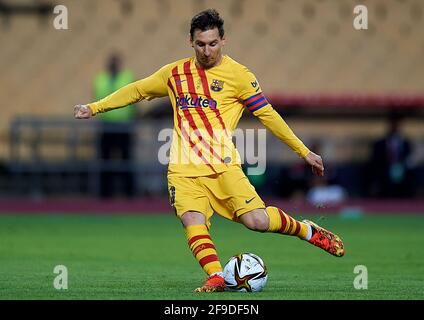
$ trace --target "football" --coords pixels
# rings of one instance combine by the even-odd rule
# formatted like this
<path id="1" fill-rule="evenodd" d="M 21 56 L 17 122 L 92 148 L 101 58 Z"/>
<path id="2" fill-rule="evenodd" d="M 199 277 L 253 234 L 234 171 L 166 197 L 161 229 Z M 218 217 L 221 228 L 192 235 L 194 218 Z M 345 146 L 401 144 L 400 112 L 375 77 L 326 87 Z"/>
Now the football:
<path id="1" fill-rule="evenodd" d="M 258 256 L 252 253 L 241 253 L 230 258 L 224 267 L 224 277 L 227 291 L 246 292 L 258 292 L 263 290 L 267 282 L 268 276 L 267 269 L 262 259 Z"/>

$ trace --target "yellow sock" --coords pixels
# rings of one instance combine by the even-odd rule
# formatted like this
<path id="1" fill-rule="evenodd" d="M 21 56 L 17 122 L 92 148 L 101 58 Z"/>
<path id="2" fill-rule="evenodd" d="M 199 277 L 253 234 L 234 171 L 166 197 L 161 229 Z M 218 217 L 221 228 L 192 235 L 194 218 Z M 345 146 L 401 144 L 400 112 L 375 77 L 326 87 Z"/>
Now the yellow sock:
<path id="1" fill-rule="evenodd" d="M 308 238 L 309 226 L 302 222 L 296 220 L 288 215 L 282 210 L 278 208 L 270 206 L 266 208 L 266 213 L 268 214 L 270 223 L 268 229 L 269 232 L 279 233 L 289 235 L 297 236 L 302 239 Z"/>
<path id="2" fill-rule="evenodd" d="M 185 228 L 186 238 L 187 236 L 188 244 L 190 249 L 202 268 L 209 275 L 218 272 L 222 272 L 222 267 L 219 261 L 216 250 L 206 225 L 192 225 Z"/>

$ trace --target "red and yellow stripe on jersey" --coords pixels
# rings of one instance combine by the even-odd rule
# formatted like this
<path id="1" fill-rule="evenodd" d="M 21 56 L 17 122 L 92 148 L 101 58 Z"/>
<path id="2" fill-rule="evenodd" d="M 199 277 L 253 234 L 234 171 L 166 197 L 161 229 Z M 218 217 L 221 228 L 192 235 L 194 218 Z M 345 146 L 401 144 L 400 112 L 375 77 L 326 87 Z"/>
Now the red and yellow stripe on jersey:
<path id="1" fill-rule="evenodd" d="M 240 166 L 241 159 L 232 141 L 231 136 L 237 125 L 245 108 L 258 117 L 261 122 L 279 138 L 286 143 L 300 156 L 304 157 L 309 151 L 304 145 L 294 134 L 281 117 L 268 102 L 255 77 L 247 68 L 227 56 L 223 56 L 221 63 L 217 66 L 206 70 L 196 65 L 194 58 L 183 59 L 165 66 L 152 75 L 126 86 L 107 97 L 89 105 L 94 114 L 122 107 L 144 99 L 150 100 L 157 97 L 169 96 L 174 112 L 174 121 L 173 140 L 170 153 L 169 174 L 184 176 L 203 176 L 226 171 L 232 166 Z"/>

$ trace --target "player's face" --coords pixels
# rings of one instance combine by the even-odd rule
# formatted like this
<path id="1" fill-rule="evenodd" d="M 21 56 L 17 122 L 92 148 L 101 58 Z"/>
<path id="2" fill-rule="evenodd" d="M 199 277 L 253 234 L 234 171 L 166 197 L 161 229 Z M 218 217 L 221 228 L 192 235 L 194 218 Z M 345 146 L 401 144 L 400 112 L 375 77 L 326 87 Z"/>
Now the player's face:
<path id="1" fill-rule="evenodd" d="M 225 37 L 221 38 L 219 34 L 218 28 L 205 31 L 197 30 L 195 31 L 191 40 L 192 47 L 194 48 L 197 62 L 202 68 L 207 69 L 216 66 L 221 62 L 222 56 L 222 48 L 225 43 Z"/>

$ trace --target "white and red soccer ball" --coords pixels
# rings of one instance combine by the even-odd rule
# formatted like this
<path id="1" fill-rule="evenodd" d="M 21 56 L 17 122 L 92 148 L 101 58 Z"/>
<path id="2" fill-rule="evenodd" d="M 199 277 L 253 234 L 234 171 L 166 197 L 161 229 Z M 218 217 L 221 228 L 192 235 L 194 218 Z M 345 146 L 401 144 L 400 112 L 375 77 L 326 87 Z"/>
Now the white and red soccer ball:
<path id="1" fill-rule="evenodd" d="M 257 292 L 262 291 L 266 284 L 267 283 L 268 275 L 266 267 L 262 259 L 258 256 L 252 253 L 243 253 L 231 257 L 224 267 L 224 277 L 227 291 L 248 292 Z"/>

